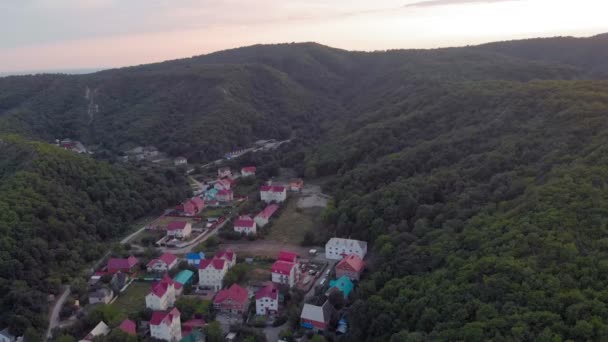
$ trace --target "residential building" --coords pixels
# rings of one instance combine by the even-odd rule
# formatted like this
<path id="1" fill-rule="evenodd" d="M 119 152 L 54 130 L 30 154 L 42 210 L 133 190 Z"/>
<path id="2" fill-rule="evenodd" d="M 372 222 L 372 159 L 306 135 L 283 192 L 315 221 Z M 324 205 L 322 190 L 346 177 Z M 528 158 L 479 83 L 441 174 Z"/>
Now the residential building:
<path id="1" fill-rule="evenodd" d="M 109 334 L 111 330 L 105 322 L 101 321 L 83 338 L 78 342 L 93 342 L 96 338 L 101 336 L 105 336 Z"/>
<path id="2" fill-rule="evenodd" d="M 232 177 L 232 173 L 230 168 L 228 167 L 223 167 L 218 169 L 218 178 L 230 178 Z"/>
<path id="3" fill-rule="evenodd" d="M 241 176 L 244 177 L 255 176 L 255 175 L 257 168 L 254 166 L 246 166 L 248 167 L 243 167 L 241 170 Z"/>
<path id="4" fill-rule="evenodd" d="M 272 275 L 272 282 L 275 283 L 289 286 L 290 287 L 294 287 L 299 277 L 298 266 L 298 259 L 297 254 L 291 252 L 281 251 L 277 259 L 273 265 L 271 269 Z"/>
<path id="5" fill-rule="evenodd" d="M 189 253 L 186 255 L 186 259 L 189 265 L 193 265 L 197 266 L 200 264 L 201 260 L 205 260 L 205 256 L 204 252 L 200 252 L 196 253 L 192 252 L 193 253 Z"/>
<path id="6" fill-rule="evenodd" d="M 191 234 L 192 230 L 192 226 L 190 222 L 182 221 L 172 221 L 167 227 L 167 236 L 177 238 L 183 239 L 188 238 Z"/>
<path id="7" fill-rule="evenodd" d="M 256 314 L 261 315 L 273 315 L 278 313 L 279 301 L 279 292 L 277 287 L 273 283 L 269 283 L 258 291 L 257 291 L 255 296 L 256 302 Z"/>
<path id="8" fill-rule="evenodd" d="M 234 197 L 233 191 L 229 189 L 222 189 L 217 192 L 216 197 L 215 197 L 217 201 L 222 202 L 228 202 L 233 201 Z"/>
<path id="9" fill-rule="evenodd" d="M 187 158 L 183 157 L 178 157 L 174 159 L 174 165 L 179 166 L 179 165 L 183 165 L 187 164 Z"/>
<path id="10" fill-rule="evenodd" d="M 290 186 L 289 184 L 290 191 L 297 192 L 301 191 L 303 187 L 304 183 L 304 181 L 300 178 L 296 179 L 292 179 L 290 182 Z"/>
<path id="11" fill-rule="evenodd" d="M 286 187 L 278 185 L 265 185 L 260 188 L 260 194 L 261 200 L 267 203 L 275 202 L 280 203 L 286 201 Z"/>
<path id="12" fill-rule="evenodd" d="M 340 238 L 334 237 L 329 240 L 326 244 L 325 249 L 326 259 L 339 260 L 349 255 L 354 254 L 358 256 L 359 258 L 364 259 L 367 252 L 367 242 L 357 240 Z"/>
<path id="13" fill-rule="evenodd" d="M 152 337 L 161 340 L 172 342 L 176 342 L 181 340 L 181 325 L 180 312 L 176 307 L 169 311 L 157 311 L 153 312 L 150 322 L 150 332 Z"/>
<path id="14" fill-rule="evenodd" d="M 214 308 L 224 313 L 236 313 L 240 314 L 246 311 L 249 301 L 248 295 L 248 291 L 237 284 L 233 284 L 230 288 L 219 291 L 214 300 Z"/>
<path id="15" fill-rule="evenodd" d="M 107 269 L 108 273 L 113 274 L 118 272 L 129 273 L 129 274 L 135 271 L 135 267 L 139 262 L 137 258 L 133 256 L 129 256 L 128 258 L 109 258 L 107 265 Z"/>
<path id="16" fill-rule="evenodd" d="M 235 219 L 234 227 L 234 231 L 239 233 L 250 234 L 256 234 L 256 222 L 249 216 L 240 216 L 236 221 Z"/>
<path id="17" fill-rule="evenodd" d="M 126 319 L 119 325 L 119 329 L 126 333 L 130 335 L 137 335 L 136 324 L 134 321 L 127 319 Z"/>
<path id="18" fill-rule="evenodd" d="M 225 260 L 228 264 L 228 268 L 230 268 L 236 264 L 236 253 L 231 249 L 224 249 L 217 251 L 214 256 L 215 259 L 221 259 Z"/>
<path id="19" fill-rule="evenodd" d="M 178 265 L 178 258 L 174 255 L 170 253 L 165 253 L 158 258 L 152 259 L 147 265 L 147 272 L 157 272 L 162 273 L 166 272 Z"/>
<path id="20" fill-rule="evenodd" d="M 300 324 L 303 328 L 310 329 L 317 331 L 324 331 L 328 328 L 332 313 L 333 309 L 328 300 L 321 306 L 319 306 L 306 303 L 303 308 L 300 319 Z"/>
<path id="21" fill-rule="evenodd" d="M 182 323 L 182 335 L 185 336 L 190 335 L 192 332 L 201 331 L 203 330 L 207 323 L 202 319 L 197 319 L 195 318 Z"/>
<path id="22" fill-rule="evenodd" d="M 234 185 L 234 181 L 230 178 L 223 178 L 217 180 L 214 185 L 214 188 L 219 191 L 222 190 L 231 190 L 233 185 Z"/>
<path id="23" fill-rule="evenodd" d="M 186 269 L 181 271 L 172 279 L 176 282 L 179 283 L 183 286 L 191 284 L 193 279 L 194 274 L 195 273 L 191 271 Z"/>
<path id="24" fill-rule="evenodd" d="M 180 215 L 187 216 L 195 216 L 197 212 L 195 206 L 193 202 L 189 200 L 187 200 L 180 204 L 175 207 L 175 209 Z"/>
<path id="25" fill-rule="evenodd" d="M 279 206 L 275 204 L 270 204 L 272 205 L 269 205 L 254 218 L 255 222 L 256 222 L 257 226 L 262 227 L 269 223 L 270 219 L 275 212 L 279 209 Z"/>
<path id="26" fill-rule="evenodd" d="M 197 214 L 201 213 L 204 209 L 205 208 L 205 204 L 203 199 L 197 196 L 196 196 L 192 198 L 191 197 L 190 201 L 194 207 L 195 211 L 195 214 Z"/>
<path id="27" fill-rule="evenodd" d="M 146 308 L 153 310 L 166 310 L 174 305 L 177 297 L 176 291 L 176 287 L 175 282 L 164 279 L 160 281 L 153 283 L 151 287 L 151 291 L 145 298 Z"/>
<path id="28" fill-rule="evenodd" d="M 95 304 L 99 303 L 108 304 L 114 297 L 114 293 L 111 289 L 103 287 L 89 294 L 89 303 L 91 304 Z"/>
<path id="29" fill-rule="evenodd" d="M 208 259 L 202 260 L 199 266 L 199 285 L 205 287 L 211 288 L 215 291 L 220 290 L 223 286 L 223 279 L 228 270 L 228 264 L 225 260 L 221 259 L 217 259 Z"/>
<path id="30" fill-rule="evenodd" d="M 330 296 L 329 295 L 333 292 L 335 291 L 339 291 L 343 293 L 344 298 L 349 298 L 348 297 L 354 288 L 354 285 L 351 279 L 346 276 L 343 276 L 335 280 L 330 280 L 328 292 L 327 290 L 326 295 Z"/>
<path id="31" fill-rule="evenodd" d="M 364 261 L 360 257 L 355 254 L 350 254 L 341 260 L 336 266 L 336 275 L 339 279 L 339 277 L 346 276 L 352 280 L 356 281 L 360 280 L 361 273 L 363 272 L 365 265 Z"/>

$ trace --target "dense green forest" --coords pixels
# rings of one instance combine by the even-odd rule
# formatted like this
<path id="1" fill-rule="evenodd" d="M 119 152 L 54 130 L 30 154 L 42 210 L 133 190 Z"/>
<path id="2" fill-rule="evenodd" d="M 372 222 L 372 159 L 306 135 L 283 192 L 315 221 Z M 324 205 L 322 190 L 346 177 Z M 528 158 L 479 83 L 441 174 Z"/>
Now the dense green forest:
<path id="1" fill-rule="evenodd" d="M 351 52 L 312 44 L 259 45 L 180 60 L 76 76 L 46 75 L 0 78 L 0 131 L 48 141 L 58 137 L 71 137 L 115 153 L 135 145 L 152 144 L 173 155 L 184 154 L 195 162 L 209 160 L 232 148 L 244 146 L 258 139 L 296 137 L 275 158 L 281 166 L 292 167 L 309 179 L 323 177 L 334 200 L 322 214 L 327 229 L 319 234 L 320 241 L 335 234 L 368 240 L 372 247 L 371 270 L 357 288 L 357 299 L 348 316 L 350 332 L 343 341 L 575 341 L 608 339 L 608 279 L 604 269 L 608 264 L 608 143 L 608 52 L 605 34 L 590 39 L 558 38 L 495 43 L 472 47 L 430 50 L 400 50 L 380 52 Z M 57 183 L 79 181 L 98 191 L 70 188 L 71 198 L 85 197 L 92 214 L 76 217 L 59 215 L 65 204 L 54 203 L 40 213 L 40 205 L 24 204 L 22 198 L 57 196 L 54 189 L 17 187 L 23 193 L 13 207 L 27 207 L 29 221 L 64 217 L 59 231 L 73 227 L 70 236 L 91 235 L 93 244 L 121 225 L 112 222 L 102 230 L 93 218 L 123 217 L 126 205 L 101 207 L 94 197 L 115 195 L 117 204 L 132 196 L 143 196 L 141 212 L 160 206 L 153 198 L 177 198 L 177 175 L 157 174 L 139 178 L 121 169 L 125 176 L 105 178 L 96 174 L 113 168 L 104 164 L 103 168 L 69 177 L 57 176 Z M 31 153 L 17 153 L 1 161 L 0 184 L 20 181 L 22 172 L 48 177 L 47 172 L 34 172 Z M 0 269 L 14 277 L 23 258 L 11 255 Z M 49 249 L 60 233 L 33 240 Z M 10 244 L 15 225 L 0 225 Z M 162 196 L 152 196 L 145 184 L 158 184 Z M 94 246 L 77 252 L 94 261 Z M 54 252 L 57 269 L 73 267 L 60 259 Z M 56 152 L 58 156 L 83 163 L 83 158 Z M 88 115 L 91 97 L 100 110 Z M 99 178 L 112 184 L 98 188 Z M 37 292 L 35 281 L 26 288 Z M 21 271 L 18 280 L 29 277 Z M 14 196 L 0 196 L 2 202 Z M 53 279 L 53 273 L 39 279 Z"/>
<path id="2" fill-rule="evenodd" d="M 0 135 L 0 287 L 0 325 L 7 325 L 20 334 L 31 327 L 39 331 L 46 328 L 47 294 L 60 292 L 60 284 L 66 284 L 72 277 L 79 276 L 84 267 L 98 260 L 108 249 L 108 241 L 123 234 L 133 220 L 151 212 L 161 210 L 185 197 L 189 191 L 184 176 L 173 171 L 149 170 L 145 171 L 122 169 L 42 143 L 29 141 L 14 135 Z"/>

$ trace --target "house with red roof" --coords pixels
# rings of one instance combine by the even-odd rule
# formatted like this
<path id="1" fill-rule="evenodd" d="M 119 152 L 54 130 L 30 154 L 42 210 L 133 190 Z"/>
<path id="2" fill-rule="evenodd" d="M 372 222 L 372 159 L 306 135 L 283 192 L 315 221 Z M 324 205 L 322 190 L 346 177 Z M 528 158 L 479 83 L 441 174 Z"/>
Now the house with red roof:
<path id="1" fill-rule="evenodd" d="M 217 192 L 216 197 L 215 197 L 217 201 L 222 202 L 228 202 L 233 201 L 234 197 L 234 194 L 232 190 L 228 189 L 222 189 Z"/>
<path id="2" fill-rule="evenodd" d="M 185 221 L 173 221 L 168 224 L 167 229 L 167 236 L 170 237 L 182 239 L 188 238 L 191 234 L 192 230 L 192 223 Z"/>
<path id="3" fill-rule="evenodd" d="M 196 214 L 202 212 L 205 207 L 205 205 L 204 200 L 197 196 L 195 196 L 189 201 L 193 204 Z"/>
<path id="4" fill-rule="evenodd" d="M 152 259 L 147 265 L 147 272 L 155 272 L 162 273 L 166 272 L 178 265 L 178 258 L 174 255 L 170 253 L 165 253 L 158 258 Z"/>
<path id="5" fill-rule="evenodd" d="M 218 169 L 218 178 L 230 178 L 232 177 L 232 173 L 230 168 L 228 167 L 223 167 Z"/>
<path id="6" fill-rule="evenodd" d="M 279 291 L 277 287 L 274 283 L 268 283 L 268 284 L 256 292 L 255 296 L 256 302 L 256 315 L 273 315 L 278 312 L 279 302 Z"/>
<path id="7" fill-rule="evenodd" d="M 299 277 L 298 267 L 298 263 L 297 254 L 290 252 L 285 251 L 281 251 L 277 260 L 272 266 L 271 270 L 272 274 L 272 282 L 279 284 L 287 285 L 290 287 L 294 287 Z"/>
<path id="8" fill-rule="evenodd" d="M 290 191 L 297 192 L 301 191 L 303 187 L 304 183 L 304 181 L 300 178 L 296 178 L 298 179 L 294 179 L 290 180 L 290 184 L 289 187 Z"/>
<path id="9" fill-rule="evenodd" d="M 236 253 L 230 249 L 225 249 L 217 251 L 212 259 L 206 259 L 201 261 L 199 265 L 199 285 L 205 287 L 211 288 L 215 291 L 220 290 L 223 286 L 223 279 L 229 269 L 236 264 Z"/>
<path id="10" fill-rule="evenodd" d="M 228 264 L 228 268 L 230 268 L 236 264 L 236 254 L 233 250 L 228 248 L 229 249 L 223 249 L 216 252 L 214 256 L 214 259 L 220 259 L 225 260 Z"/>
<path id="11" fill-rule="evenodd" d="M 260 194 L 261 200 L 267 203 L 275 202 L 280 203 L 286 201 L 286 187 L 281 185 L 265 185 L 260 188 Z"/>
<path id="12" fill-rule="evenodd" d="M 236 219 L 234 225 L 234 231 L 239 233 L 243 233 L 248 235 L 251 234 L 256 234 L 256 223 L 250 216 L 244 215 L 246 216 L 241 216 Z"/>
<path id="13" fill-rule="evenodd" d="M 270 204 L 272 205 L 269 205 L 262 211 L 257 215 L 256 215 L 254 219 L 257 225 L 257 226 L 262 227 L 269 223 L 270 219 L 273 215 L 279 208 L 279 206 L 275 204 Z"/>
<path id="14" fill-rule="evenodd" d="M 236 313 L 240 314 L 246 311 L 249 303 L 248 291 L 237 284 L 233 284 L 230 288 L 219 291 L 215 298 L 213 302 L 214 308 L 224 313 Z"/>
<path id="15" fill-rule="evenodd" d="M 153 310 L 165 310 L 173 306 L 178 295 L 180 295 L 183 289 L 183 284 L 173 281 L 166 273 L 162 280 L 152 284 L 150 293 L 145 297 L 146 307 Z"/>
<path id="16" fill-rule="evenodd" d="M 128 258 L 110 258 L 107 263 L 107 269 L 109 274 L 113 274 L 119 272 L 130 274 L 135 271 L 135 267 L 139 262 L 137 258 L 133 256 L 129 256 Z"/>
<path id="17" fill-rule="evenodd" d="M 214 185 L 214 188 L 218 190 L 231 190 L 235 182 L 230 178 L 221 178 L 223 179 L 218 179 Z"/>
<path id="18" fill-rule="evenodd" d="M 336 277 L 339 278 L 345 276 L 349 278 L 354 281 L 358 281 L 364 269 L 365 265 L 364 261 L 356 254 L 350 254 L 341 260 L 336 266 Z"/>
<path id="19" fill-rule="evenodd" d="M 255 175 L 257 168 L 254 166 L 246 166 L 248 167 L 244 167 L 241 169 L 241 173 L 242 177 L 244 177 L 255 176 Z"/>
<path id="20" fill-rule="evenodd" d="M 127 319 L 126 319 L 119 325 L 119 329 L 126 333 L 130 335 L 137 335 L 136 327 L 136 323 L 134 321 Z"/>
<path id="21" fill-rule="evenodd" d="M 180 215 L 187 216 L 195 216 L 197 213 L 195 205 L 191 200 L 187 200 L 180 204 L 175 207 L 175 209 Z"/>
<path id="22" fill-rule="evenodd" d="M 223 259 L 218 259 L 214 258 L 212 259 L 205 259 L 200 262 L 198 271 L 199 275 L 199 285 L 203 287 L 211 288 L 215 291 L 220 290 L 223 286 L 223 279 L 227 272 L 229 267 L 227 262 Z"/>
<path id="23" fill-rule="evenodd" d="M 177 308 L 174 308 L 169 311 L 157 311 L 153 312 L 150 322 L 150 329 L 151 337 L 160 340 L 172 342 L 181 340 L 182 337 L 181 332 L 181 314 Z"/>

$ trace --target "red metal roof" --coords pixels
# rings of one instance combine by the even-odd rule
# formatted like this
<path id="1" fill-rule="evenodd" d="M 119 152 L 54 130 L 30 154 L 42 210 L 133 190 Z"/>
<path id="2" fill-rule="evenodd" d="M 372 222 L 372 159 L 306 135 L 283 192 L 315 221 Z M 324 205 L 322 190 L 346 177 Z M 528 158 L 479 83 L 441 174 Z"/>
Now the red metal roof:
<path id="1" fill-rule="evenodd" d="M 289 262 L 293 263 L 297 262 L 297 254 L 292 252 L 286 251 L 280 251 L 279 255 L 277 259 L 278 260 L 286 261 Z"/>
<path id="2" fill-rule="evenodd" d="M 235 302 L 242 304 L 246 303 L 248 299 L 248 291 L 237 284 L 233 284 L 229 289 L 221 290 L 216 296 L 214 300 L 214 304 L 220 304 L 226 300 L 230 299 Z"/>
<path id="3" fill-rule="evenodd" d="M 180 313 L 178 309 L 177 308 L 173 308 L 172 310 L 167 312 L 163 311 L 157 311 L 153 312 L 150 322 L 150 325 L 160 325 L 163 321 L 167 324 L 170 325 L 174 317 L 179 317 Z"/>
<path id="4" fill-rule="evenodd" d="M 271 269 L 272 273 L 276 273 L 284 275 L 289 275 L 292 269 L 296 266 L 294 263 L 280 260 L 278 260 L 273 264 Z"/>
<path id="5" fill-rule="evenodd" d="M 232 194 L 234 192 L 231 190 L 227 189 L 223 189 L 219 191 L 218 190 L 217 196 L 228 196 Z"/>
<path id="6" fill-rule="evenodd" d="M 107 264 L 108 270 L 119 270 L 128 271 L 134 266 L 138 263 L 138 259 L 133 256 L 129 256 L 128 258 L 111 258 L 109 259 Z"/>
<path id="7" fill-rule="evenodd" d="M 275 283 L 270 283 L 256 292 L 256 300 L 259 299 L 268 297 L 274 300 L 278 299 L 278 296 L 279 292 L 277 288 L 274 284 Z"/>
<path id="8" fill-rule="evenodd" d="M 219 259 L 213 258 L 215 259 L 206 259 L 201 261 L 199 265 L 199 269 L 205 269 L 209 267 L 210 266 L 218 270 L 224 269 L 224 265 L 226 261 L 223 259 Z"/>
<path id="9" fill-rule="evenodd" d="M 264 210 L 257 215 L 257 216 L 265 218 L 270 218 L 279 208 L 279 206 L 275 204 L 270 204 L 272 205 L 267 206 Z"/>
<path id="10" fill-rule="evenodd" d="M 214 258 L 219 259 L 223 259 L 229 261 L 233 261 L 234 259 L 234 251 L 231 249 L 222 249 L 215 253 Z"/>
<path id="11" fill-rule="evenodd" d="M 171 231 L 178 230 L 182 230 L 186 227 L 187 223 L 186 221 L 174 221 L 170 223 L 169 223 L 167 227 L 167 230 Z"/>
<path id="12" fill-rule="evenodd" d="M 267 192 L 282 192 L 286 191 L 286 188 L 284 186 L 280 186 L 276 185 L 275 186 L 265 185 L 266 186 L 261 186 L 260 191 Z"/>
<path id="13" fill-rule="evenodd" d="M 176 205 L 176 210 L 185 212 L 186 213 L 193 215 L 196 213 L 196 209 L 194 203 L 191 203 L 193 202 L 189 200 L 185 202 L 177 206 Z"/>
<path id="14" fill-rule="evenodd" d="M 128 319 L 126 319 L 120 324 L 119 328 L 128 334 L 132 335 L 136 335 L 137 334 L 136 329 L 136 323 Z"/>
<path id="15" fill-rule="evenodd" d="M 234 226 L 237 227 L 253 227 L 255 224 L 255 222 L 251 217 L 247 216 L 240 216 L 235 222 Z"/>
<path id="16" fill-rule="evenodd" d="M 197 212 L 199 212 L 203 210 L 205 205 L 204 206 L 204 201 L 199 197 L 193 197 L 191 200 L 191 201 L 195 208 Z"/>
<path id="17" fill-rule="evenodd" d="M 336 268 L 345 269 L 351 271 L 357 272 L 361 272 L 363 269 L 365 265 L 364 261 L 361 258 L 354 254 L 351 254 L 342 259 L 337 265 Z"/>
<path id="18" fill-rule="evenodd" d="M 254 172 L 258 169 L 254 166 L 246 166 L 248 167 L 244 167 L 240 170 L 243 172 Z"/>

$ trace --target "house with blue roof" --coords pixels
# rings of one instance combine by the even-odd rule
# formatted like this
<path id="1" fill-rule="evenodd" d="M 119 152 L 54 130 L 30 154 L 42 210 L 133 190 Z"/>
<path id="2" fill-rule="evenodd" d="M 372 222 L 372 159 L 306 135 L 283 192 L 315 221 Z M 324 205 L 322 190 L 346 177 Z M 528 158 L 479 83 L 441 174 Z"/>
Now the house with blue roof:
<path id="1" fill-rule="evenodd" d="M 194 272 L 193 272 L 189 270 L 181 270 L 173 279 L 174 281 L 179 283 L 183 286 L 192 283 Z"/>
<path id="2" fill-rule="evenodd" d="M 203 260 L 205 259 L 205 255 L 203 252 L 199 252 L 197 253 L 189 253 L 186 255 L 186 259 L 189 265 L 192 265 L 197 266 L 200 264 L 201 260 Z"/>
<path id="3" fill-rule="evenodd" d="M 342 292 L 344 296 L 344 298 L 348 298 L 348 297 L 354 288 L 354 285 L 350 278 L 346 276 L 342 276 L 336 280 L 331 280 L 329 284 L 329 289 L 326 293 L 326 295 L 328 295 L 332 292 L 337 290 Z"/>

